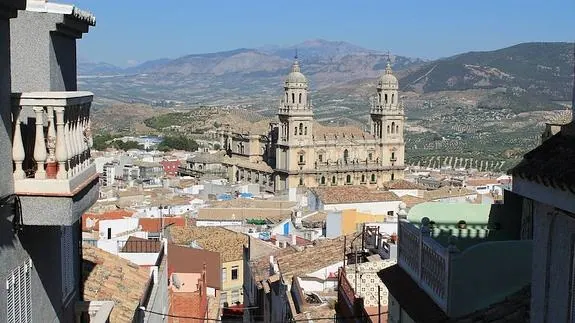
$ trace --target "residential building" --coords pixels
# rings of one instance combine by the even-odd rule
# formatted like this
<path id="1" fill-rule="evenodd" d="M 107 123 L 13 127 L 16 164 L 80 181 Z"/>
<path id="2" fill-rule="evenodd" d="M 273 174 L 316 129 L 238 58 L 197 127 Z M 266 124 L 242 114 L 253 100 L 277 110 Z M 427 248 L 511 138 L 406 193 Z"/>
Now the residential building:
<path id="1" fill-rule="evenodd" d="M 176 176 L 181 165 L 181 162 L 178 160 L 164 160 L 159 163 L 162 165 L 164 174 L 171 177 Z"/>
<path id="2" fill-rule="evenodd" d="M 511 193 L 507 193 L 504 199 L 506 204 L 495 204 L 491 205 L 458 203 L 426 203 L 417 205 L 410 210 L 406 220 L 401 219 L 399 224 L 397 264 L 382 270 L 379 275 L 389 292 L 389 305 L 388 322 L 468 322 L 463 320 L 480 312 L 519 293 L 531 283 L 532 241 L 522 239 L 521 230 L 522 215 L 521 208 L 521 200 Z M 519 317 L 514 322 L 526 322 L 525 317 Z"/>
<path id="3" fill-rule="evenodd" d="M 205 322 L 208 317 L 208 310 L 207 273 L 207 269 L 205 265 L 203 269 L 199 274 L 191 274 L 171 273 L 170 296 L 171 301 L 170 305 L 168 322 L 177 323 L 189 323 L 187 322 L 200 323 Z"/>
<path id="4" fill-rule="evenodd" d="M 180 283 L 184 283 L 190 279 L 190 285 L 195 285 L 194 279 L 197 279 L 204 269 L 206 270 L 206 291 L 208 296 L 216 297 L 221 290 L 222 286 L 221 265 L 220 254 L 216 252 L 195 248 L 177 245 L 170 243 L 168 246 L 168 274 L 171 284 L 174 284 L 172 275 L 177 273 Z"/>
<path id="5" fill-rule="evenodd" d="M 244 273 L 243 250 L 243 246 L 248 243 L 249 237 L 244 234 L 232 231 L 219 227 L 199 227 L 189 226 L 185 228 L 177 227 L 169 227 L 169 233 L 170 237 L 175 244 L 200 248 L 219 253 L 221 261 L 221 276 L 222 286 L 220 296 L 220 301 L 222 306 L 226 303 L 230 304 L 243 303 L 243 277 Z"/>
<path id="6" fill-rule="evenodd" d="M 383 184 L 383 188 L 395 194 L 400 197 L 407 195 L 417 197 L 422 197 L 426 188 L 421 185 L 408 181 L 404 179 L 400 179 L 398 180 L 390 181 Z"/>
<path id="7" fill-rule="evenodd" d="M 377 215 L 359 212 L 355 209 L 347 209 L 339 211 L 332 211 L 328 212 L 326 224 L 326 238 L 335 238 L 337 237 L 351 234 L 361 230 L 363 224 L 371 222 L 386 222 L 386 215 Z M 392 224 L 395 228 L 394 232 L 397 232 L 397 221 L 393 221 L 394 225 Z"/>
<path id="8" fill-rule="evenodd" d="M 575 250 L 574 246 L 575 218 L 575 171 L 572 161 L 575 156 L 575 122 L 573 121 L 561 127 L 560 131 L 544 140 L 541 145 L 524 155 L 523 160 L 509 172 L 513 177 L 513 193 L 520 199 L 519 208 L 522 212 L 522 237 L 533 240 L 533 251 L 531 297 L 531 322 L 575 322 Z M 575 83 L 573 100 L 575 104 Z"/>
<path id="9" fill-rule="evenodd" d="M 362 186 L 341 186 L 337 187 L 320 187 L 309 189 L 307 197 L 307 205 L 310 210 L 329 211 L 339 211 L 349 209 L 356 209 L 358 212 L 371 213 L 375 215 L 385 215 L 391 217 L 396 216 L 401 200 L 398 196 L 391 192 L 387 191 L 381 191 Z"/>
<path id="10" fill-rule="evenodd" d="M 329 127 L 323 126 L 314 120 L 313 106 L 308 90 L 308 79 L 303 75 L 297 57 L 284 83 L 284 92 L 279 104 L 278 115 L 279 122 L 271 124 L 266 133 L 251 132 L 245 133 L 236 132 L 225 126 L 221 131 L 221 144 L 228 154 L 221 163 L 227 168 L 230 182 L 245 181 L 262 184 L 265 188 L 275 191 L 285 191 L 303 186 L 312 187 L 331 185 L 360 185 L 372 187 L 380 186 L 386 181 L 403 178 L 404 164 L 404 145 L 403 132 L 405 120 L 403 105 L 400 101 L 398 89 L 398 80 L 393 74 L 389 60 L 383 75 L 379 78 L 370 109 L 370 131 L 353 127 Z"/>
<path id="11" fill-rule="evenodd" d="M 42 1 L 2 0 L 0 4 L 0 64 L 3 72 L 0 81 L 0 114 L 2 129 L 0 133 L 0 155 L 4 165 L 0 171 L 0 235 L 2 239 L 0 257 L 0 279 L 4 287 L 0 291 L 0 322 L 72 322 L 76 317 L 76 310 L 92 315 L 98 315 L 95 310 L 109 311 L 111 303 L 98 303 L 95 299 L 93 303 L 82 303 L 81 250 L 78 243 L 81 235 L 80 215 L 98 199 L 98 175 L 90 155 L 91 138 L 89 113 L 93 94 L 76 90 L 76 41 L 95 24 L 94 16 L 73 6 Z"/>

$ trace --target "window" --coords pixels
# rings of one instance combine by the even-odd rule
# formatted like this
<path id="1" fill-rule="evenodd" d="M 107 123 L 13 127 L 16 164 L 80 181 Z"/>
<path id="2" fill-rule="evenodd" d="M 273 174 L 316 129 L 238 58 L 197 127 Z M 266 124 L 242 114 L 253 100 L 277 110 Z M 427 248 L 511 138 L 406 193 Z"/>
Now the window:
<path id="1" fill-rule="evenodd" d="M 394 173 L 392 173 L 391 175 L 391 179 L 393 182 L 394 178 Z"/>
<path id="2" fill-rule="evenodd" d="M 294 129 L 294 135 L 297 135 L 298 129 L 296 126 Z"/>
<path id="3" fill-rule="evenodd" d="M 381 103 L 381 93 L 378 93 L 378 102 Z"/>
<path id="4" fill-rule="evenodd" d="M 394 94 L 392 94 L 391 99 L 391 104 L 394 104 Z"/>
<path id="5" fill-rule="evenodd" d="M 321 154 L 318 155 L 318 160 L 319 162 L 323 162 L 323 155 Z"/>
<path id="6" fill-rule="evenodd" d="M 227 293 L 225 292 L 221 292 L 220 295 L 220 306 L 223 307 L 225 306 L 228 301 L 227 300 Z"/>
<path id="7" fill-rule="evenodd" d="M 376 182 L 376 176 L 377 175 L 373 174 L 371 176 L 371 182 L 374 183 Z"/>
<path id="8" fill-rule="evenodd" d="M 222 268 L 222 282 L 225 282 L 227 279 L 227 268 L 223 267 L 225 268 Z"/>
<path id="9" fill-rule="evenodd" d="M 395 131 L 395 127 L 396 129 L 395 125 L 394 121 L 393 123 L 392 121 L 391 128 L 391 133 L 394 133 Z"/>
<path id="10" fill-rule="evenodd" d="M 299 102 L 301 105 L 302 101 L 302 95 L 300 92 L 299 97 Z"/>
<path id="11" fill-rule="evenodd" d="M 344 160 L 347 164 L 349 157 L 349 153 L 347 149 L 344 150 L 344 154 L 343 158 L 344 156 Z"/>
<path id="12" fill-rule="evenodd" d="M 6 278 L 6 295 L 7 299 L 6 310 L 7 311 L 6 316 L 8 323 L 32 322 L 31 313 L 31 277 L 32 263 L 30 259 L 23 264 L 13 270 Z"/>
<path id="13" fill-rule="evenodd" d="M 393 151 L 391 154 L 391 159 L 392 161 L 395 160 L 395 154 Z"/>
<path id="14" fill-rule="evenodd" d="M 299 181 L 299 185 L 302 186 L 304 185 L 304 181 L 303 177 L 300 177 Z"/>
<path id="15" fill-rule="evenodd" d="M 396 127 L 395 132 L 398 133 L 399 133 L 399 125 L 396 125 Z"/>
<path id="16" fill-rule="evenodd" d="M 307 127 L 304 127 L 304 135 L 307 135 L 308 131 L 307 133 Z"/>
<path id="17" fill-rule="evenodd" d="M 231 293 L 231 302 L 234 303 L 239 302 L 239 294 L 240 296 L 239 290 L 233 290 Z"/>
<path id="18" fill-rule="evenodd" d="M 373 160 L 373 155 L 370 151 L 370 153 L 368 153 L 368 160 L 371 161 Z"/>
<path id="19" fill-rule="evenodd" d="M 231 278 L 232 280 L 236 280 L 238 279 L 238 275 L 239 267 L 237 266 L 232 266 Z"/>
<path id="20" fill-rule="evenodd" d="M 389 135 L 390 131 L 390 127 L 388 124 L 387 128 L 387 132 Z"/>
<path id="21" fill-rule="evenodd" d="M 388 211 L 387 214 L 387 216 L 393 217 L 394 215 L 394 211 Z"/>
<path id="22" fill-rule="evenodd" d="M 335 185 L 336 183 L 336 176 L 332 176 L 332 184 Z"/>
<path id="23" fill-rule="evenodd" d="M 384 96 L 385 104 L 389 103 L 388 102 L 388 96 L 386 93 Z"/>
<path id="24" fill-rule="evenodd" d="M 295 95 L 296 94 L 292 93 L 292 103 L 295 103 Z"/>
<path id="25" fill-rule="evenodd" d="M 299 156 L 299 164 L 303 164 L 305 163 L 304 156 L 305 155 L 301 154 Z"/>
<path id="26" fill-rule="evenodd" d="M 346 182 L 347 184 L 351 184 L 352 180 L 351 182 L 351 175 L 347 175 L 346 178 Z"/>
<path id="27" fill-rule="evenodd" d="M 76 274 L 74 251 L 74 246 L 73 227 L 69 226 L 61 226 L 61 259 L 62 281 L 62 299 L 65 303 L 68 298 L 73 292 L 76 286 L 75 281 L 75 272 Z"/>
<path id="28" fill-rule="evenodd" d="M 325 182 L 326 180 L 324 176 L 322 176 L 320 181 L 321 185 L 325 185 Z"/>
<path id="29" fill-rule="evenodd" d="M 301 122 L 299 125 L 299 135 L 302 135 L 303 133 L 303 125 Z"/>
<path id="30" fill-rule="evenodd" d="M 361 176 L 361 182 L 364 183 L 365 183 L 365 176 L 363 173 Z"/>

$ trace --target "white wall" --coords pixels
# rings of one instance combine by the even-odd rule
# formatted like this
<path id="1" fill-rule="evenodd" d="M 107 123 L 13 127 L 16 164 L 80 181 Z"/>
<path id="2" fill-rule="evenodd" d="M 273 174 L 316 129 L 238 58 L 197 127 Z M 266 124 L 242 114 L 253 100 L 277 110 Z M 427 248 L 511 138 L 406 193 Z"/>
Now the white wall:
<path id="1" fill-rule="evenodd" d="M 365 223 L 366 226 L 378 226 L 379 228 L 379 232 L 384 234 L 391 235 L 394 233 L 398 234 L 398 222 L 393 222 L 389 221 L 387 222 L 379 222 Z"/>
<path id="2" fill-rule="evenodd" d="M 152 207 L 140 208 L 136 208 L 137 215 L 144 217 L 152 217 L 159 218 L 161 214 L 165 216 L 173 216 L 182 215 L 186 213 L 195 209 L 195 207 L 190 204 L 185 204 L 183 205 L 179 205 L 169 206 L 168 209 L 160 209 L 156 206 Z"/>
<path id="3" fill-rule="evenodd" d="M 196 226 L 200 227 L 201 226 L 240 226 L 244 223 L 243 222 L 242 220 L 196 220 Z"/>
<path id="4" fill-rule="evenodd" d="M 337 280 L 334 282 L 326 280 L 330 273 L 337 275 L 338 269 L 343 265 L 343 261 L 341 261 L 323 268 L 311 273 L 298 277 L 300 285 L 304 292 L 321 292 L 329 288 L 333 289 L 337 284 Z"/>
<path id="5" fill-rule="evenodd" d="M 115 237 L 125 232 L 130 231 L 137 230 L 139 226 L 139 218 L 124 218 L 126 219 L 103 220 L 99 221 L 99 229 L 100 239 L 107 239 L 108 228 L 111 228 L 112 237 Z"/>
<path id="6" fill-rule="evenodd" d="M 407 195 L 418 197 L 420 197 L 420 190 L 416 189 L 392 189 L 388 191 L 395 193 L 399 197 Z"/>
<path id="7" fill-rule="evenodd" d="M 155 265 L 156 262 L 158 258 L 158 253 L 127 253 L 121 252 L 117 255 L 124 259 L 128 260 L 140 266 L 148 266 Z"/>
<path id="8" fill-rule="evenodd" d="M 395 215 L 399 210 L 399 205 L 402 201 L 387 201 L 383 202 L 356 203 L 336 204 L 327 204 L 323 205 L 323 211 L 339 211 L 349 209 L 355 209 L 359 212 L 366 213 L 370 213 L 374 215 L 387 215 L 388 211 L 393 211 Z"/>

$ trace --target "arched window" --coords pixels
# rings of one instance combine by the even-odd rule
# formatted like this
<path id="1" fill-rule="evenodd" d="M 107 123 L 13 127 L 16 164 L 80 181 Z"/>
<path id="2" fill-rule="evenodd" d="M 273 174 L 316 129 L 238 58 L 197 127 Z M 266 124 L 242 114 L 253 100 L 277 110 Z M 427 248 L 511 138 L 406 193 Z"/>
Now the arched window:
<path id="1" fill-rule="evenodd" d="M 319 162 L 323 162 L 323 154 L 319 154 L 318 156 L 318 160 Z"/>
<path id="2" fill-rule="evenodd" d="M 300 123 L 299 126 L 299 135 L 302 135 L 303 133 L 303 123 Z"/>
<path id="3" fill-rule="evenodd" d="M 394 177 L 394 173 L 393 174 L 392 172 L 391 177 L 392 182 L 395 178 Z"/>
<path id="4" fill-rule="evenodd" d="M 371 182 L 376 182 L 376 176 L 377 175 L 373 174 L 371 176 Z"/>
<path id="5" fill-rule="evenodd" d="M 292 103 L 295 103 L 295 93 L 292 93 Z"/>
<path id="6" fill-rule="evenodd" d="M 299 185 L 302 186 L 304 185 L 304 181 L 303 177 L 300 177 L 299 181 Z"/>
<path id="7" fill-rule="evenodd" d="M 304 135 L 307 135 L 307 125 L 304 129 Z"/>
<path id="8" fill-rule="evenodd" d="M 395 160 L 395 152 L 392 152 L 391 155 L 391 160 Z"/>
<path id="9" fill-rule="evenodd" d="M 344 157 L 344 162 L 346 163 L 348 162 L 349 154 L 348 150 L 346 148 L 344 151 L 343 159 Z"/>
<path id="10" fill-rule="evenodd" d="M 388 100 L 388 96 L 386 93 L 384 96 L 385 103 L 387 106 Z"/>
<path id="11" fill-rule="evenodd" d="M 320 181 L 321 185 L 325 185 L 325 178 L 326 177 L 322 176 Z"/>
<path id="12" fill-rule="evenodd" d="M 346 183 L 350 184 L 351 182 L 351 175 L 348 174 L 346 177 Z"/>
<path id="13" fill-rule="evenodd" d="M 298 130 L 297 125 L 294 129 L 294 135 L 297 135 Z"/>
<path id="14" fill-rule="evenodd" d="M 301 154 L 299 156 L 299 163 L 304 163 L 304 156 L 305 155 Z"/>
<path id="15" fill-rule="evenodd" d="M 302 101 L 302 95 L 300 92 L 299 97 L 299 102 L 301 105 Z"/>
<path id="16" fill-rule="evenodd" d="M 399 127 L 397 124 L 396 129 L 396 133 L 399 133 Z"/>
<path id="17" fill-rule="evenodd" d="M 392 121 L 391 128 L 391 133 L 394 133 L 395 131 L 395 127 L 396 129 L 395 125 L 394 121 L 393 123 Z"/>
<path id="18" fill-rule="evenodd" d="M 378 103 L 381 103 L 381 93 L 378 93 Z"/>
<path id="19" fill-rule="evenodd" d="M 391 99 L 391 104 L 394 104 L 394 94 L 392 94 Z"/>
<path id="20" fill-rule="evenodd" d="M 390 131 L 390 127 L 391 126 L 387 125 L 387 132 L 389 135 Z"/>
<path id="21" fill-rule="evenodd" d="M 370 153 L 368 153 L 368 160 L 371 161 L 372 161 L 373 157 L 373 155 L 370 151 Z"/>
<path id="22" fill-rule="evenodd" d="M 364 183 L 365 183 L 365 176 L 363 173 L 361 177 L 361 182 Z"/>
<path id="23" fill-rule="evenodd" d="M 332 184 L 335 185 L 336 183 L 336 176 L 332 176 Z"/>

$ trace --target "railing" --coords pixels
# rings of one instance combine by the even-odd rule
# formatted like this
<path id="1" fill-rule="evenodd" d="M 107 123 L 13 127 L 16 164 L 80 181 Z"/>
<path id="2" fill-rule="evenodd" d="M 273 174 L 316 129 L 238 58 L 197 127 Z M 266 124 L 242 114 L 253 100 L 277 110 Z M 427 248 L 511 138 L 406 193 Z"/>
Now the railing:
<path id="1" fill-rule="evenodd" d="M 354 302 L 355 298 L 355 293 L 353 288 L 350 283 L 347 279 L 345 270 L 344 268 L 340 268 L 338 273 L 339 279 L 339 283 L 338 288 L 345 297 L 349 303 L 348 305 L 350 308 L 353 307 Z"/>
<path id="2" fill-rule="evenodd" d="M 59 195 L 70 196 L 76 193 L 97 177 L 95 166 L 91 160 L 90 151 L 92 144 L 90 110 L 93 94 L 89 92 L 30 92 L 28 93 L 14 93 L 12 99 L 12 117 L 14 129 L 12 157 L 14 164 L 13 176 L 15 181 L 15 189 L 18 194 L 41 195 Z"/>
<path id="3" fill-rule="evenodd" d="M 452 250 L 455 251 L 454 246 L 445 247 L 440 244 L 429 236 L 429 228 L 427 222 L 423 221 L 421 229 L 405 220 L 400 220 L 399 227 L 398 261 L 400 266 L 415 280 L 422 289 L 426 291 L 443 310 L 447 311 L 450 263 Z"/>
<path id="4" fill-rule="evenodd" d="M 117 241 L 118 249 L 119 252 L 130 253 L 159 253 L 158 259 L 161 259 L 163 256 L 163 249 L 161 240 L 156 240 L 134 241 L 136 240 L 131 241 Z"/>
<path id="5" fill-rule="evenodd" d="M 368 170 L 395 169 L 400 170 L 405 168 L 403 166 L 383 165 L 376 161 L 349 161 L 347 162 L 331 162 L 315 163 L 314 167 L 316 171 L 317 170 L 343 170 L 341 171 L 350 170 L 356 171 L 361 170 Z"/>

